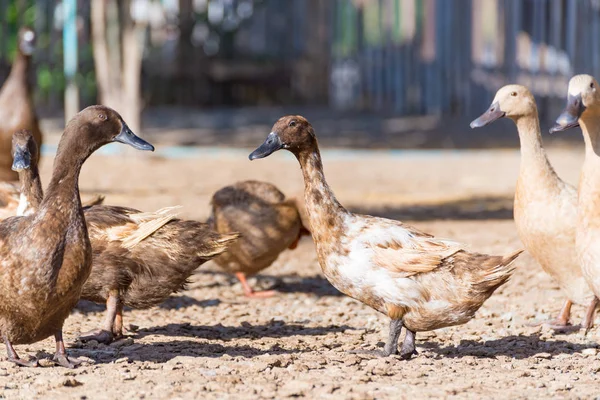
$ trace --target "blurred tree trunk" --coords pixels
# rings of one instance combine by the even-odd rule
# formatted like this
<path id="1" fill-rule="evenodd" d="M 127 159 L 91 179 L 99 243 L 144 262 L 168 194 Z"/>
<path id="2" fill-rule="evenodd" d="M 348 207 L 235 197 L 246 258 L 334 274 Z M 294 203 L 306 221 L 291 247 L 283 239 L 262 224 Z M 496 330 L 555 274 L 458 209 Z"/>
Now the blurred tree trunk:
<path id="1" fill-rule="evenodd" d="M 92 40 L 97 84 L 100 102 L 117 110 L 134 132 L 139 133 L 141 129 L 141 115 L 142 107 L 140 82 L 143 50 L 143 35 L 147 24 L 134 21 L 131 14 L 131 6 L 132 0 L 92 0 L 91 7 Z"/>

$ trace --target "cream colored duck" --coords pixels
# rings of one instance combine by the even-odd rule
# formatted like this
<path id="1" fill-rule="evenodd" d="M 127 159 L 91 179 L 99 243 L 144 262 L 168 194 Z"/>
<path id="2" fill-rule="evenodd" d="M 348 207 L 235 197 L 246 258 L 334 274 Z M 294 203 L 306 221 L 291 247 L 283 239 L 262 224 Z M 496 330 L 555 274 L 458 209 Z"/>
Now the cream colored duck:
<path id="1" fill-rule="evenodd" d="M 306 209 L 320 265 L 327 279 L 341 292 L 362 302 L 391 318 L 389 336 L 383 352 L 374 352 L 385 356 L 397 353 L 398 339 L 403 325 L 407 331 L 401 351 L 402 358 L 410 358 L 415 352 L 415 336 L 417 331 L 427 331 L 468 322 L 488 297 L 510 278 L 514 268 L 511 264 L 521 251 L 503 257 L 469 253 L 459 244 L 435 238 L 398 221 L 350 213 L 339 203 L 326 182 L 317 141 L 313 128 L 307 120 L 300 116 L 286 116 L 277 121 L 265 142 L 248 156 L 252 160 L 265 157 L 280 149 L 285 149 L 293 153 L 299 161 L 304 176 Z"/>
<path id="2" fill-rule="evenodd" d="M 516 124 L 521 144 L 521 161 L 514 202 L 514 218 L 518 233 L 525 247 L 546 273 L 550 275 L 563 291 L 567 298 L 557 318 L 547 324 L 556 329 L 564 329 L 569 323 L 570 312 L 572 304 L 589 305 L 587 315 L 581 326 L 587 330 L 592 326 L 595 307 L 595 296 L 584 278 L 576 255 L 575 242 L 577 215 L 577 190 L 560 179 L 551 165 L 543 148 L 536 103 L 532 94 L 526 87 L 514 84 L 505 86 L 498 91 L 489 109 L 471 124 L 472 128 L 482 127 L 504 117 L 509 118 Z"/>
<path id="3" fill-rule="evenodd" d="M 576 75 L 569 81 L 567 104 L 566 108 L 556 121 L 556 125 L 552 128 L 551 132 L 563 131 L 580 125 L 583 132 L 585 144 L 585 157 L 580 178 L 578 198 L 578 220 L 576 234 L 576 247 L 583 274 L 588 283 L 596 296 L 600 297 L 600 96 L 598 83 L 591 75 Z"/>

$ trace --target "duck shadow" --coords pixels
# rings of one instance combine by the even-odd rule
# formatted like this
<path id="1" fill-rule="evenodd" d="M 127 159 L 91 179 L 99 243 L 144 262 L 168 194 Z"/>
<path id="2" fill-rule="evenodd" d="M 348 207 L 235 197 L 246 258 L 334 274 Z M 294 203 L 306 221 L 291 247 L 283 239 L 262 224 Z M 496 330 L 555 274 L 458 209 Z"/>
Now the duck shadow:
<path id="1" fill-rule="evenodd" d="M 476 220 L 499 219 L 513 219 L 513 198 L 505 196 L 484 196 L 482 197 L 473 197 L 450 201 L 437 204 L 425 205 L 409 205 L 398 207 L 351 207 L 351 212 L 398 220 L 424 221 L 450 219 L 451 220 Z"/>
<path id="2" fill-rule="evenodd" d="M 132 362 L 137 361 L 142 362 L 165 363 L 177 357 L 186 357 L 219 358 L 225 355 L 233 357 L 240 356 L 246 358 L 252 358 L 264 355 L 276 355 L 302 353 L 312 351 L 311 349 L 285 349 L 276 344 L 268 348 L 263 349 L 245 345 L 228 346 L 216 343 L 200 343 L 190 340 L 172 340 L 168 342 L 136 344 L 119 348 L 110 346 L 98 346 L 94 348 L 89 348 L 85 346 L 72 347 L 68 350 L 70 355 L 77 357 L 83 356 L 94 360 L 94 364 L 110 364 L 127 358 L 126 362 Z M 52 358 L 52 354 L 38 354 L 38 357 Z"/>
<path id="3" fill-rule="evenodd" d="M 458 346 L 442 346 L 438 343 L 432 342 L 421 343 L 420 346 L 448 358 L 462 358 L 468 356 L 480 358 L 492 358 L 498 356 L 505 356 L 517 359 L 526 359 L 544 353 L 554 356 L 561 354 L 570 354 L 581 353 L 582 350 L 599 347 L 596 343 L 575 343 L 563 340 L 541 340 L 539 333 L 526 336 L 520 335 L 512 335 L 499 339 L 486 341 L 462 340 Z"/>
<path id="4" fill-rule="evenodd" d="M 261 325 L 253 325 L 247 322 L 242 322 L 240 326 L 226 326 L 219 324 L 210 326 L 194 325 L 187 323 L 173 323 L 162 326 L 139 329 L 135 333 L 134 338 L 139 339 L 152 335 L 193 337 L 210 340 L 223 340 L 225 341 L 244 338 L 252 339 L 256 339 L 268 337 L 273 338 L 281 338 L 293 336 L 318 336 L 342 332 L 349 330 L 355 330 L 356 328 L 346 325 L 339 326 L 335 325 L 312 327 L 299 324 L 287 324 L 283 321 L 273 320 L 267 324 Z"/>
<path id="5" fill-rule="evenodd" d="M 333 296 L 343 296 L 343 294 L 330 284 L 328 280 L 317 274 L 310 276 L 301 276 L 297 274 L 273 275 L 258 274 L 253 277 L 259 282 L 259 286 L 264 287 L 265 290 L 274 290 L 280 293 L 300 293 L 313 294 L 318 297 Z M 210 270 L 196 271 L 196 275 L 222 276 L 223 278 L 194 288 L 202 287 L 206 288 L 221 287 L 229 287 L 234 285 L 238 282 L 235 278 L 228 274 L 220 271 Z M 240 290 L 240 296 L 242 295 Z"/>

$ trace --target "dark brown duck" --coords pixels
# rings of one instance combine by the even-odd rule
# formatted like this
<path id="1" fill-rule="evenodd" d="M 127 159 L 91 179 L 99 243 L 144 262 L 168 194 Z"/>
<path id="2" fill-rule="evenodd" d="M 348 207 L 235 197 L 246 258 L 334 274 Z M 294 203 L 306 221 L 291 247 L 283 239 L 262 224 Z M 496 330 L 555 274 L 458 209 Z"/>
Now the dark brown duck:
<path id="1" fill-rule="evenodd" d="M 35 32 L 29 28 L 22 28 L 18 35 L 18 51 L 9 76 L 0 90 L 0 181 L 6 181 L 17 180 L 17 173 L 11 170 L 12 159 L 11 154 L 11 144 L 13 132 L 23 129 L 29 129 L 40 149 L 42 142 L 42 137 L 32 98 L 32 90 L 29 80 L 31 65 L 31 59 L 35 44 Z"/>
<path id="2" fill-rule="evenodd" d="M 213 210 L 208 222 L 219 232 L 237 232 L 241 233 L 241 238 L 229 248 L 227 252 L 215 259 L 216 263 L 226 271 L 236 275 L 243 287 L 245 295 L 249 297 L 267 297 L 273 295 L 274 291 L 253 291 L 246 280 L 246 276 L 253 275 L 270 266 L 286 248 L 294 249 L 302 235 L 309 235 L 309 231 L 303 227 L 295 199 L 286 199 L 284 194 L 275 186 L 269 183 L 251 180 L 241 182 L 222 188 L 214 194 L 211 203 Z"/>
<path id="3" fill-rule="evenodd" d="M 238 235 L 228 233 L 220 234 L 211 229 L 207 224 L 194 221 L 177 219 L 172 209 L 164 209 L 148 214 L 131 208 L 108 206 L 94 206 L 83 209 L 92 247 L 92 270 L 82 290 L 81 299 L 107 304 L 106 318 L 101 328 L 81 335 L 84 340 L 96 340 L 107 343 L 122 335 L 123 320 L 122 316 L 123 306 L 139 309 L 149 308 L 158 305 L 173 293 L 184 289 L 190 275 L 202 264 L 225 251 L 230 244 L 237 239 Z M 23 196 L 29 204 L 29 208 L 36 209 L 43 195 L 36 164 L 33 160 L 30 168 L 18 167 Z M 18 159 L 35 160 L 32 155 L 36 150 L 34 140 L 30 136 L 27 145 L 14 150 L 16 164 Z"/>
<path id="4" fill-rule="evenodd" d="M 127 143 L 140 150 L 153 150 L 153 146 L 134 135 L 117 112 L 109 108 L 101 106 L 92 106 L 81 111 L 68 123 L 59 143 L 52 176 L 46 195 L 39 205 L 38 211 L 28 216 L 12 217 L 0 222 L 0 327 L 0 332 L 6 344 L 9 360 L 20 365 L 36 365 L 37 361 L 25 361 L 19 358 L 12 345 L 33 343 L 54 335 L 56 342 L 56 353 L 54 359 L 57 363 L 66 367 L 74 367 L 79 361 L 67 357 L 62 337 L 62 325 L 79 299 L 83 285 L 91 272 L 92 252 L 79 195 L 78 180 L 82 164 L 95 150 L 110 142 Z M 27 157 L 16 151 L 14 165 L 17 170 L 27 165 Z"/>

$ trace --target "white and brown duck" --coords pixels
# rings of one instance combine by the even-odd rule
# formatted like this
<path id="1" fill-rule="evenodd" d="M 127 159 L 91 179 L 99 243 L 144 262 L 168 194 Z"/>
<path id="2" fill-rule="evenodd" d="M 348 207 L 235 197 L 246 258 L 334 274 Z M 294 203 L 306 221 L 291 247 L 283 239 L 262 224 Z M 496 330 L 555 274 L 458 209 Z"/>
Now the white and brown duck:
<path id="1" fill-rule="evenodd" d="M 325 276 L 337 289 L 386 315 L 391 319 L 389 336 L 383 352 L 375 352 L 385 356 L 398 353 L 398 340 L 402 327 L 406 327 L 407 333 L 402 346 L 401 357 L 408 358 L 415 353 L 415 333 L 465 323 L 470 320 L 483 303 L 496 289 L 509 280 L 514 268 L 512 263 L 521 251 L 502 257 L 467 252 L 461 245 L 434 237 L 398 221 L 351 213 L 340 204 L 326 182 L 316 136 L 311 124 L 302 116 L 286 116 L 277 121 L 265 142 L 248 156 L 251 160 L 266 157 L 278 150 L 285 149 L 294 154 L 299 161 L 304 178 L 306 208 L 312 236 L 316 246 L 319 262 Z"/>
<path id="2" fill-rule="evenodd" d="M 246 278 L 259 272 L 270 266 L 285 249 L 295 249 L 302 235 L 309 235 L 308 231 L 302 224 L 297 205 L 294 199 L 286 199 L 285 195 L 274 185 L 266 182 L 250 180 L 236 183 L 221 189 L 214 194 L 211 201 L 212 212 L 208 222 L 220 233 L 237 232 L 241 235 L 240 239 L 229 247 L 228 251 L 213 260 L 224 270 L 236 276 L 242 285 L 246 297 L 268 297 L 273 295 L 275 291 L 254 291 L 247 282 Z"/>
<path id="3" fill-rule="evenodd" d="M 14 132 L 23 129 L 31 130 L 39 149 L 42 144 L 42 135 L 35 110 L 29 78 L 31 67 L 31 58 L 35 48 L 36 36 L 32 29 L 25 27 L 18 32 L 18 39 L 17 54 L 13 63 L 10 74 L 0 90 L 0 181 L 17 181 L 17 173 L 11 170 L 12 161 L 11 150 L 12 136 Z"/>
<path id="4" fill-rule="evenodd" d="M 56 342 L 55 362 L 63 366 L 73 368 L 79 360 L 67 357 L 62 336 L 62 325 L 80 297 L 82 288 L 91 271 L 92 261 L 92 251 L 79 194 L 78 181 L 81 168 L 86 159 L 101 146 L 113 142 L 123 142 L 141 150 L 153 150 L 153 146 L 134 135 L 117 112 L 109 108 L 101 106 L 91 106 L 78 113 L 67 125 L 59 143 L 51 180 L 46 195 L 40 204 L 37 212 L 27 216 L 8 218 L 0 223 L 0 330 L 6 346 L 9 360 L 20 365 L 37 365 L 37 360 L 27 361 L 19 358 L 12 345 L 34 343 L 53 335 Z"/>
<path id="5" fill-rule="evenodd" d="M 148 213 L 124 207 L 97 205 L 84 208 L 84 214 L 92 249 L 92 270 L 81 291 L 81 299 L 106 304 L 107 308 L 102 326 L 98 329 L 82 334 L 81 339 L 107 343 L 123 335 L 123 307 L 127 306 L 136 309 L 145 309 L 158 305 L 173 293 L 184 289 L 189 278 L 202 264 L 224 252 L 238 237 L 237 233 L 218 233 L 204 223 L 176 218 L 175 207 L 168 208 Z M 21 200 L 26 202 L 19 207 L 27 213 L 36 212 L 42 202 L 43 193 L 35 155 L 37 148 L 32 136 L 27 130 L 16 133 L 13 141 L 14 169 L 18 171 L 22 190 Z"/>
<path id="6" fill-rule="evenodd" d="M 525 247 L 546 273 L 548 273 L 559 286 L 566 297 L 563 307 L 556 319 L 546 324 L 555 329 L 564 329 L 569 325 L 570 313 L 572 304 L 584 305 L 588 308 L 582 327 L 587 330 L 591 328 L 597 300 L 584 278 L 576 252 L 575 244 L 577 220 L 577 192 L 575 188 L 561 180 L 550 163 L 543 147 L 536 102 L 530 91 L 524 86 L 512 84 L 505 86 L 499 90 L 487 111 L 471 123 L 472 128 L 482 127 L 504 117 L 509 118 L 516 124 L 521 144 L 521 161 L 514 202 L 514 218 L 518 233 Z"/>
<path id="7" fill-rule="evenodd" d="M 566 108 L 558 118 L 551 132 L 563 131 L 580 125 L 583 134 L 585 145 L 585 157 L 580 177 L 578 195 L 578 206 L 576 236 L 576 250 L 583 274 L 587 282 L 596 296 L 600 298 L 600 96 L 598 83 L 595 78 L 589 75 L 575 75 L 569 82 L 567 104 Z"/>

